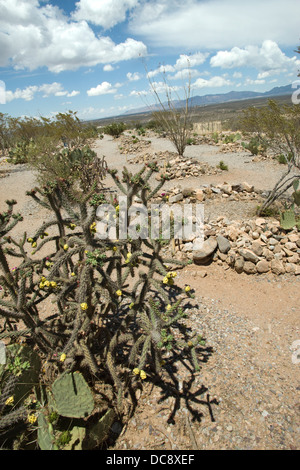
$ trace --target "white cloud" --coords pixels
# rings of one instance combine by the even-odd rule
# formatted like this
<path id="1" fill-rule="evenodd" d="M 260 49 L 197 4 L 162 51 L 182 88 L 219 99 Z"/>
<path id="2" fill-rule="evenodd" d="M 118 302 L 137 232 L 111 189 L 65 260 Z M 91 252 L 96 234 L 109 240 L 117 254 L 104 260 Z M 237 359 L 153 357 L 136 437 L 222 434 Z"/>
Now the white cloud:
<path id="1" fill-rule="evenodd" d="M 17 88 L 14 92 L 9 89 L 6 93 L 6 97 L 7 103 L 15 99 L 22 99 L 26 101 L 30 101 L 34 98 L 37 93 L 42 93 L 42 98 L 47 98 L 52 95 L 59 97 L 63 96 L 72 97 L 77 96 L 81 92 L 74 90 L 71 92 L 65 91 L 61 83 L 55 82 L 49 84 L 44 84 L 40 86 L 29 86 L 23 89 Z"/>
<path id="2" fill-rule="evenodd" d="M 210 63 L 212 67 L 230 68 L 243 67 L 252 67 L 261 71 L 259 78 L 264 78 L 275 73 L 281 73 L 284 68 L 292 69 L 296 72 L 300 65 L 300 60 L 295 56 L 291 58 L 286 56 L 275 42 L 270 40 L 265 40 L 260 47 L 252 45 L 247 46 L 244 48 L 234 47 L 229 51 L 225 50 L 219 51 L 216 55 L 211 58 Z"/>
<path id="3" fill-rule="evenodd" d="M 97 96 L 107 94 L 115 93 L 118 90 L 115 88 L 113 88 L 112 84 L 108 82 L 105 81 L 93 88 L 92 88 L 87 91 L 88 96 Z"/>
<path id="4" fill-rule="evenodd" d="M 34 70 L 40 67 L 46 67 L 52 72 L 57 73 L 67 70 L 75 70 L 81 67 L 90 67 L 99 64 L 108 64 L 147 55 L 147 48 L 142 42 L 129 38 L 120 44 L 115 44 L 110 37 L 102 36 L 97 36 L 85 21 L 72 21 L 57 7 L 50 4 L 44 5 L 37 0 L 0 0 L 1 15 L 0 20 L 0 67 L 11 65 L 16 69 L 25 69 Z"/>
<path id="5" fill-rule="evenodd" d="M 245 80 L 245 84 L 246 86 L 249 85 L 258 85 L 265 84 L 265 80 L 263 79 L 252 79 L 248 78 Z"/>
<path id="6" fill-rule="evenodd" d="M 74 97 L 80 94 L 80 91 L 74 90 L 66 95 L 69 97 Z"/>
<path id="7" fill-rule="evenodd" d="M 232 85 L 233 83 L 229 80 L 228 80 L 223 77 L 219 76 L 215 76 L 208 79 L 199 78 L 192 84 L 193 89 L 198 88 L 199 88 L 222 87 Z"/>
<path id="8" fill-rule="evenodd" d="M 145 96 L 149 95 L 150 93 L 150 92 L 145 90 L 139 91 L 134 90 L 130 92 L 130 96 L 136 97 Z"/>
<path id="9" fill-rule="evenodd" d="M 148 78 L 152 78 L 158 75 L 159 74 L 164 74 L 169 72 L 173 72 L 175 71 L 175 67 L 167 64 L 168 65 L 162 65 L 160 66 L 156 69 L 147 73 Z"/>
<path id="10" fill-rule="evenodd" d="M 114 70 L 114 67 L 110 64 L 108 64 L 103 67 L 103 71 L 108 72 L 110 72 Z"/>
<path id="11" fill-rule="evenodd" d="M 103 27 L 103 28 L 108 29 L 125 20 L 127 12 L 139 4 L 139 0 L 81 0 L 76 3 L 76 9 L 71 16 L 77 21 L 84 20 Z"/>
<path id="12" fill-rule="evenodd" d="M 127 76 L 126 74 L 128 80 L 131 81 L 137 81 L 141 79 L 142 77 L 138 72 L 134 72 L 134 73 L 129 72 L 128 74 L 127 72 Z"/>
<path id="13" fill-rule="evenodd" d="M 174 80 L 188 80 L 199 75 L 199 73 L 197 70 L 193 69 L 183 69 L 179 71 L 174 75 L 172 76 L 168 76 L 169 79 Z"/>
<path id="14" fill-rule="evenodd" d="M 176 70 L 180 70 L 185 69 L 189 67 L 190 68 L 200 65 L 204 63 L 209 54 L 205 53 L 197 52 L 197 53 L 189 55 L 182 54 L 176 62 L 175 66 L 174 66 Z"/>
<path id="15" fill-rule="evenodd" d="M 193 51 L 200 48 L 207 50 L 211 49 L 230 48 L 237 44 L 241 47 L 251 44 L 257 45 L 267 38 L 271 39 L 280 44 L 294 47 L 299 38 L 299 27 L 300 3 L 296 0 L 253 0 L 249 2 L 242 2 L 238 0 L 207 0 L 203 1 L 191 0 L 182 1 L 176 0 L 153 0 L 149 2 L 141 2 L 139 7 L 135 9 L 130 25 L 130 31 L 154 45 L 162 47 L 179 47 Z"/>
<path id="16" fill-rule="evenodd" d="M 6 102 L 9 102 L 15 99 L 22 99 L 26 101 L 31 101 L 34 97 L 35 93 L 39 90 L 37 86 L 29 86 L 22 90 L 18 87 L 15 92 L 9 91 L 11 90 L 6 91 Z"/>

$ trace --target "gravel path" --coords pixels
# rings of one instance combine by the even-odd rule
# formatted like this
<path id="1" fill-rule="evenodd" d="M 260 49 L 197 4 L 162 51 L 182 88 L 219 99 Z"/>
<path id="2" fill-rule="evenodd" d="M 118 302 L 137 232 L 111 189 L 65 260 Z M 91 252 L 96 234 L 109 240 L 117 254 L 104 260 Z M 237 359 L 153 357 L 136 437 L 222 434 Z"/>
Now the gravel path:
<path id="1" fill-rule="evenodd" d="M 299 323 L 297 328 L 287 318 L 295 308 L 287 305 L 282 314 L 282 319 L 274 318 L 264 323 L 254 318 L 249 318 L 238 310 L 225 309 L 216 291 L 216 297 L 197 296 L 195 303 L 199 305 L 190 310 L 187 325 L 206 338 L 207 344 L 200 354 L 202 358 L 201 371 L 193 376 L 186 361 L 167 364 L 164 376 L 169 385 L 168 389 L 157 384 L 145 384 L 136 413 L 117 441 L 117 449 L 210 450 L 218 449 L 235 450 L 260 450 L 299 449 L 300 435 L 299 364 L 293 364 L 291 346 L 294 341 L 300 338 Z M 179 277 L 186 282 L 187 278 L 186 273 L 182 272 Z M 264 279 L 261 286 L 257 285 L 257 293 L 263 287 Z M 275 290 L 277 281 L 273 281 Z"/>

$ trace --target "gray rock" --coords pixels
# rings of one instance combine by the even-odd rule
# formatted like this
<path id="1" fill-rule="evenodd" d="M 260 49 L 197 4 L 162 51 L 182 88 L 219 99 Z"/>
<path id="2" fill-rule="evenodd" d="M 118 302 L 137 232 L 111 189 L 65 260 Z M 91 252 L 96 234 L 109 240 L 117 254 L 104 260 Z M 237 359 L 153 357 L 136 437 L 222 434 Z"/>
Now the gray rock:
<path id="1" fill-rule="evenodd" d="M 204 243 L 200 245 L 198 241 L 194 244 L 193 253 L 193 262 L 196 264 L 207 264 L 211 259 L 213 254 L 217 248 L 218 244 L 215 238 L 210 237 L 208 240 L 204 241 Z"/>
<path id="2" fill-rule="evenodd" d="M 236 258 L 234 266 L 236 272 L 238 273 L 242 273 L 243 271 L 243 269 L 245 262 L 244 258 L 241 256 L 240 256 Z"/>
<path id="3" fill-rule="evenodd" d="M 240 249 L 239 252 L 241 256 L 246 260 L 244 261 L 249 261 L 255 264 L 259 261 L 259 257 L 252 251 L 247 249 Z"/>
<path id="4" fill-rule="evenodd" d="M 226 254 L 230 250 L 231 246 L 230 241 L 226 238 L 221 235 L 220 234 L 217 238 L 218 247 L 221 253 Z"/>
<path id="5" fill-rule="evenodd" d="M 260 257 L 261 255 L 262 257 L 263 251 L 263 247 L 260 243 L 256 242 L 254 242 L 251 247 L 251 249 L 256 255 Z"/>
<path id="6" fill-rule="evenodd" d="M 169 200 L 170 203 L 175 203 L 180 201 L 183 200 L 183 195 L 184 194 L 180 193 L 178 194 L 177 194 L 173 196 L 170 197 Z"/>

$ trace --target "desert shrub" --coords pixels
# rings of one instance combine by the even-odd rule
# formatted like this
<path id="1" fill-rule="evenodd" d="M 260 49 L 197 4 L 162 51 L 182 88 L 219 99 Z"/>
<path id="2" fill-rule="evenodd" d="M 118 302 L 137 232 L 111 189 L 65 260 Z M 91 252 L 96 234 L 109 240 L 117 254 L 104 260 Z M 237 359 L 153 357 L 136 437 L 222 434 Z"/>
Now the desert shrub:
<path id="1" fill-rule="evenodd" d="M 8 161 L 9 163 L 16 164 L 23 164 L 28 162 L 30 153 L 34 145 L 33 141 L 31 140 L 29 141 L 23 140 L 19 142 L 14 146 L 14 147 L 9 150 Z"/>
<path id="2" fill-rule="evenodd" d="M 217 166 L 217 168 L 218 168 L 224 171 L 228 171 L 228 165 L 225 164 L 224 161 L 221 160 Z"/>
<path id="3" fill-rule="evenodd" d="M 273 100 L 269 100 L 268 105 L 262 108 L 251 107 L 244 112 L 244 116 L 241 122 L 242 131 L 254 133 L 257 144 L 261 144 L 265 145 L 272 150 L 275 155 L 284 155 L 286 159 L 287 164 L 284 171 L 276 183 L 261 207 L 260 211 L 263 211 L 271 205 L 291 188 L 300 181 L 300 147 L 299 118 L 300 109 L 298 105 L 285 105 L 281 106 Z"/>
<path id="4" fill-rule="evenodd" d="M 242 146 L 246 149 L 250 151 L 252 155 L 264 154 L 266 152 L 267 148 L 268 147 L 266 142 L 262 139 L 256 136 L 250 139 L 248 143 L 246 143 L 242 142 Z"/>
<path id="5" fill-rule="evenodd" d="M 114 137 L 117 138 L 123 133 L 126 128 L 125 124 L 121 122 L 122 123 L 118 123 L 114 122 L 104 127 L 103 130 L 104 133 Z"/>
<path id="6" fill-rule="evenodd" d="M 238 133 L 236 134 L 232 134 L 226 135 L 224 139 L 224 143 L 233 143 L 241 139 L 241 135 Z"/>
<path id="7" fill-rule="evenodd" d="M 219 135 L 218 132 L 214 132 L 212 135 L 212 140 L 216 143 L 218 143 L 219 139 Z"/>
<path id="8" fill-rule="evenodd" d="M 7 211 L 0 213 L 0 281 L 2 288 L 0 299 L 0 341 L 5 340 L 12 350 L 11 359 L 0 370 L 0 440 L 6 447 L 23 448 L 36 437 L 38 447 L 43 450 L 81 448 L 99 448 L 116 416 L 121 419 L 128 411 L 124 403 L 124 396 L 133 396 L 142 381 L 160 374 L 164 361 L 168 363 L 177 354 L 184 354 L 195 370 L 199 370 L 196 347 L 204 342 L 201 337 L 186 328 L 184 323 L 191 294 L 190 289 L 180 289 L 174 281 L 177 272 L 169 269 L 166 265 L 183 264 L 172 259 L 164 259 L 161 252 L 163 240 L 128 236 L 122 239 L 119 232 L 121 222 L 119 200 L 95 191 L 93 185 L 90 191 L 73 192 L 73 182 L 58 180 L 28 192 L 28 196 L 49 210 L 49 217 L 33 233 L 25 233 L 21 239 L 14 239 L 13 230 L 22 217 L 14 212 L 15 201 L 7 201 Z M 121 180 L 116 171 L 109 171 L 117 187 L 126 198 L 128 209 L 132 206 L 135 197 L 139 197 L 145 206 L 163 185 L 163 178 L 152 191 L 148 183 L 154 171 L 158 171 L 157 165 L 149 165 L 133 176 L 125 168 Z M 103 223 L 107 230 L 117 228 L 113 239 L 102 237 L 98 225 Z M 109 207 L 108 217 L 100 216 L 99 210 L 107 211 Z M 127 212 L 127 227 L 132 222 Z M 15 400 L 21 393 L 23 400 Z M 26 390 L 19 390 L 26 383 Z M 17 264 L 12 270 L 11 263 Z"/>

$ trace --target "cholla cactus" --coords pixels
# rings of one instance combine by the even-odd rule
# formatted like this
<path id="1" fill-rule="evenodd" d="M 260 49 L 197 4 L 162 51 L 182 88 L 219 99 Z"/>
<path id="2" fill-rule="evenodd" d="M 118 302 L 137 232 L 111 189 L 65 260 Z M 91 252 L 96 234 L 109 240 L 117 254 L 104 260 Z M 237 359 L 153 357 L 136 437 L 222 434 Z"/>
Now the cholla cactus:
<path id="1" fill-rule="evenodd" d="M 195 367 L 198 368 L 195 352 L 197 340 L 190 347 L 187 336 L 177 322 L 185 317 L 185 308 L 180 306 L 190 294 L 174 286 L 174 276 L 168 274 L 166 263 L 183 264 L 172 259 L 164 260 L 161 253 L 162 241 L 147 239 L 103 240 L 97 237 L 97 209 L 99 205 L 110 202 L 104 193 L 95 192 L 93 188 L 89 193 L 74 196 L 68 183 L 60 182 L 32 190 L 28 194 L 50 211 L 54 216 L 34 233 L 24 235 L 23 239 L 17 242 L 8 234 L 21 217 L 12 215 L 13 202 L 8 202 L 8 212 L 0 216 L 0 260 L 2 271 L 0 281 L 5 293 L 0 300 L 0 315 L 7 321 L 7 328 L 0 338 L 22 336 L 36 346 L 44 361 L 48 361 L 60 372 L 88 371 L 93 379 L 115 384 L 118 395 L 119 406 L 126 385 L 132 376 L 132 369 L 160 371 L 164 353 L 178 347 L 191 351 Z M 163 178 L 154 190 L 150 190 L 149 179 L 157 169 L 156 165 L 151 165 L 132 176 L 125 168 L 121 182 L 116 172 L 110 171 L 118 189 L 126 196 L 128 207 L 132 206 L 135 196 L 146 205 L 163 184 Z M 41 316 L 41 307 L 48 299 L 53 301 L 53 310 L 50 316 Z M 13 257 L 20 261 L 17 267 L 12 271 L 8 263 Z M 183 338 L 176 340 L 173 331 L 176 327 Z M 178 301 L 171 301 L 171 295 L 180 297 Z M 16 329 L 11 322 L 23 324 Z M 115 218 L 118 219 L 117 200 Z M 148 375 L 144 371 L 140 377 L 144 378 Z"/>

